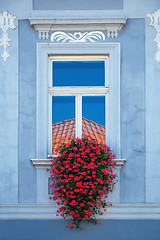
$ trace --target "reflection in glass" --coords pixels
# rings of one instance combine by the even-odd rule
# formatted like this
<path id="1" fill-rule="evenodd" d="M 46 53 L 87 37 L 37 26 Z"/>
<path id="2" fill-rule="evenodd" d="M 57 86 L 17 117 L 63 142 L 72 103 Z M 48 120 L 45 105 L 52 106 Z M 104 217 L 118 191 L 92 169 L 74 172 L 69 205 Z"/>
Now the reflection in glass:
<path id="1" fill-rule="evenodd" d="M 82 122 L 82 135 L 89 135 L 99 143 L 101 142 L 101 143 L 105 144 L 105 97 L 103 96 L 98 96 L 90 97 L 92 96 L 88 96 L 86 97 L 82 97 L 82 117 L 83 115 Z"/>
<path id="2" fill-rule="evenodd" d="M 104 61 L 56 61 L 54 62 L 53 63 L 53 86 L 104 86 L 105 82 L 105 73 L 104 69 L 105 63 Z"/>
<path id="3" fill-rule="evenodd" d="M 69 139 L 67 138 L 74 137 L 75 135 L 75 101 L 74 97 L 70 96 L 60 97 L 62 96 L 54 97 L 53 95 L 52 100 L 52 154 L 57 156 L 58 152 L 56 149 L 60 144 L 65 143 L 65 144 L 69 142 Z"/>

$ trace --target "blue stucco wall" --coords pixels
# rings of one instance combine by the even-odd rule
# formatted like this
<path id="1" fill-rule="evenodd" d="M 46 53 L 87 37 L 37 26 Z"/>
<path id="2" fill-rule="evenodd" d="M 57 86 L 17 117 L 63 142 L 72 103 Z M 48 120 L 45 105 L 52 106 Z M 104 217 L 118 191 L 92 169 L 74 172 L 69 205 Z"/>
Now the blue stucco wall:
<path id="1" fill-rule="evenodd" d="M 157 127 L 160 115 L 158 110 L 159 94 L 159 64 L 155 61 L 154 56 L 157 49 L 154 41 L 156 30 L 149 26 L 150 19 L 145 19 L 147 13 L 155 11 L 158 7 L 159 0 L 151 1 L 147 0 L 145 5 L 138 1 L 132 1 L 124 0 L 123 8 L 123 12 L 103 11 L 101 17 L 106 16 L 115 16 L 115 13 L 128 17 L 128 21 L 124 28 L 120 31 L 118 39 L 107 39 L 107 41 L 116 41 L 121 43 L 121 104 L 122 136 L 122 157 L 126 158 L 127 162 L 121 171 L 121 202 L 142 202 L 146 201 L 151 202 L 159 202 L 160 194 L 152 186 L 159 186 L 160 181 L 159 172 L 159 144 L 159 134 Z M 17 17 L 15 30 L 9 30 L 9 37 L 11 40 L 11 47 L 8 49 L 10 57 L 5 64 L 1 58 L 0 65 L 0 124 L 2 127 L 0 133 L 0 150 L 1 172 L 0 190 L 2 193 L 0 199 L 0 204 L 4 203 L 15 204 L 19 202 L 24 203 L 31 203 L 36 201 L 36 171 L 30 162 L 30 158 L 35 158 L 35 147 L 36 101 L 35 103 L 36 95 L 35 83 L 36 73 L 36 42 L 39 42 L 36 31 L 32 29 L 27 19 L 31 17 L 71 16 L 98 16 L 99 13 L 94 11 L 83 11 L 79 12 L 73 11 L 54 11 L 54 15 L 49 11 L 33 11 L 33 1 L 14 1 L 8 0 L 0 2 L 0 6 L 1 10 L 7 9 L 11 13 Z M 0 55 L 4 49 L 0 47 Z M 12 186 L 7 182 L 9 178 Z M 149 109 L 145 112 L 146 107 Z"/>
<path id="2" fill-rule="evenodd" d="M 96 1 L 98 0 L 87 0 L 89 1 L 83 0 L 80 1 L 76 0 L 66 0 L 65 2 L 62 0 L 57 1 L 55 0 L 45 0 L 47 1 L 39 0 L 33 0 L 33 9 L 36 10 L 97 10 L 104 9 L 108 10 L 113 9 L 123 9 L 123 0 L 111 0 L 113 1 L 105 0 L 107 1 L 102 0 Z"/>
<path id="3" fill-rule="evenodd" d="M 120 34 L 119 39 L 118 39 L 121 43 L 121 119 L 122 149 L 122 155 L 127 161 L 126 165 L 121 170 L 121 202 L 127 202 L 125 201 L 132 202 L 145 201 L 145 141 L 146 137 L 145 126 L 145 116 L 146 112 L 145 99 L 145 45 L 144 46 L 145 38 L 145 19 L 129 19 L 125 27 Z"/>
<path id="4" fill-rule="evenodd" d="M 144 19 L 128 19 L 127 24 L 121 32 L 118 39 L 107 39 L 107 41 L 121 42 L 121 122 L 122 126 L 121 130 L 122 134 L 122 158 L 127 158 L 127 163 L 123 168 L 121 174 L 121 202 L 144 202 L 145 196 L 145 100 L 144 96 L 145 92 L 145 84 L 144 80 L 145 70 L 145 61 L 144 57 L 145 51 L 144 45 L 145 27 L 145 23 Z M 30 26 L 29 21 L 19 21 L 19 105 L 19 201 L 22 203 L 28 202 L 28 203 L 36 201 L 36 172 L 30 161 L 31 158 L 35 158 L 36 136 L 36 44 L 38 41 L 37 34 Z"/>
<path id="5" fill-rule="evenodd" d="M 36 70 L 36 47 L 35 40 L 37 39 L 37 35 L 35 31 L 30 27 L 29 21 L 20 21 L 19 24 L 19 172 L 19 202 L 28 202 L 26 203 L 36 202 L 36 171 L 32 164 L 30 160 L 31 158 L 35 158 L 36 136 Z"/>
<path id="6" fill-rule="evenodd" d="M 136 221 L 132 220 L 128 221 L 122 220 L 121 221 L 115 220 L 105 220 L 99 225 L 95 226 L 92 224 L 86 223 L 88 224 L 82 224 L 81 230 L 72 229 L 72 230 L 66 228 L 66 226 L 69 222 L 61 220 L 57 221 L 51 220 L 37 220 L 39 221 L 33 220 L 23 220 L 19 221 L 0 221 L 0 240 L 10 240 L 8 239 L 17 240 L 30 240 L 34 239 L 43 240 L 65 240 L 93 240 L 102 239 L 109 240 L 107 239 L 118 240 L 160 240 L 160 221 L 154 221 L 142 220 Z"/>
<path id="7" fill-rule="evenodd" d="M 159 128 L 160 114 L 159 106 L 160 98 L 160 65 L 156 61 L 154 57 L 157 49 L 154 39 L 157 31 L 149 26 L 150 20 L 146 18 L 147 13 L 151 13 L 159 8 L 159 0 L 155 0 L 137 1 L 124 0 L 104 1 L 95 1 L 95 4 L 91 4 L 90 1 L 80 1 L 76 4 L 70 5 L 74 1 L 70 0 L 67 5 L 61 1 L 57 4 L 53 1 L 29 0 L 8 0 L 4 1 L 0 1 L 0 13 L 5 9 L 9 12 L 17 17 L 15 24 L 17 28 L 14 31 L 9 29 L 9 37 L 11 40 L 11 45 L 8 49 L 10 56 L 5 63 L 0 58 L 0 124 L 1 128 L 0 133 L 0 203 L 2 206 L 2 213 L 4 204 L 16 205 L 21 204 L 20 208 L 27 204 L 36 204 L 37 196 L 36 170 L 29 159 L 36 158 L 36 43 L 41 42 L 50 42 L 50 40 L 38 40 L 38 34 L 30 25 L 28 18 L 59 17 L 97 17 L 127 16 L 127 24 L 121 30 L 117 39 L 106 39 L 107 42 L 119 42 L 121 45 L 121 124 L 122 158 L 126 158 L 127 162 L 121 170 L 121 176 L 120 201 L 131 204 L 137 202 L 146 203 L 160 204 L 160 191 L 158 191 L 160 183 L 160 163 L 159 159 L 160 151 L 159 145 L 160 139 L 160 132 Z M 82 230 L 74 231 L 66 229 L 67 221 L 57 220 L 0 220 L 0 240 L 5 240 L 54 239 L 58 240 L 87 239 L 93 240 L 98 238 L 118 240 L 160 240 L 160 220 L 103 220 L 101 225 L 95 226 L 88 224 L 82 224 Z M 0 48 L 0 56 L 4 50 Z M 134 213 L 127 218 L 134 216 Z M 101 12 L 96 11 L 101 8 Z"/>

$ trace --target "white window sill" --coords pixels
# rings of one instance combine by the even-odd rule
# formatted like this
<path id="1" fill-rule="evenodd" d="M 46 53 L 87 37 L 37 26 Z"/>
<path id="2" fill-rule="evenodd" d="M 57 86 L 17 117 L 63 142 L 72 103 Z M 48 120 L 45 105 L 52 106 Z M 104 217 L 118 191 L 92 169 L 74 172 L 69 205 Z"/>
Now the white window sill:
<path id="1" fill-rule="evenodd" d="M 31 159 L 31 161 L 34 167 L 36 168 L 37 172 L 37 203 L 40 204 L 49 204 L 49 197 L 48 188 L 49 184 L 48 182 L 50 175 L 50 171 L 46 171 L 46 169 L 51 167 L 51 163 L 50 159 Z M 114 191 L 109 194 L 109 196 L 108 201 L 113 202 L 120 202 L 120 170 L 121 168 L 124 164 L 126 160 L 124 159 L 114 159 L 114 160 L 117 164 L 115 165 L 115 169 L 114 171 L 118 178 L 118 182 L 116 184 Z"/>
<path id="2" fill-rule="evenodd" d="M 35 166 L 37 168 L 49 168 L 51 166 L 51 162 L 50 159 L 31 159 L 31 161 L 34 167 Z M 124 164 L 126 161 L 126 159 L 114 159 L 114 160 L 116 163 L 115 168 L 121 168 Z"/>

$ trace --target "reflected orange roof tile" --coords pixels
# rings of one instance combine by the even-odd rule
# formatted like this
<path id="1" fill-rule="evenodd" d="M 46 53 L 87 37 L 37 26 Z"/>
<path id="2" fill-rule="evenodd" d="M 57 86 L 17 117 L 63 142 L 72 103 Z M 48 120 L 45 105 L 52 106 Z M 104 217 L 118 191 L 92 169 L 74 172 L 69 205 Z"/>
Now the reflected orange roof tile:
<path id="1" fill-rule="evenodd" d="M 59 144 L 65 143 L 66 144 L 70 142 L 69 138 L 75 137 L 75 118 L 67 120 L 66 120 L 52 125 L 52 147 L 53 151 L 52 153 L 53 155 L 57 155 L 58 153 L 56 150 Z M 82 131 L 83 135 L 89 135 L 98 142 L 100 143 L 100 142 L 104 144 L 105 142 L 105 127 L 90 120 L 83 118 L 82 119 Z"/>

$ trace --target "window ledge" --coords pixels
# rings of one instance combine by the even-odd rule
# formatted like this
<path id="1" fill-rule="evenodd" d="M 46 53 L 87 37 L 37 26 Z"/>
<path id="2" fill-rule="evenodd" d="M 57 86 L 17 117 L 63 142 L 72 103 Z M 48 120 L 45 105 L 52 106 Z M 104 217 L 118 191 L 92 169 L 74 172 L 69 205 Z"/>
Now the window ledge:
<path id="1" fill-rule="evenodd" d="M 33 166 L 35 166 L 35 168 L 47 168 L 51 166 L 51 162 L 50 159 L 31 159 L 31 163 L 32 161 Z M 126 161 L 126 159 L 114 159 L 114 160 L 116 163 L 115 168 L 121 168 L 124 164 Z"/>

